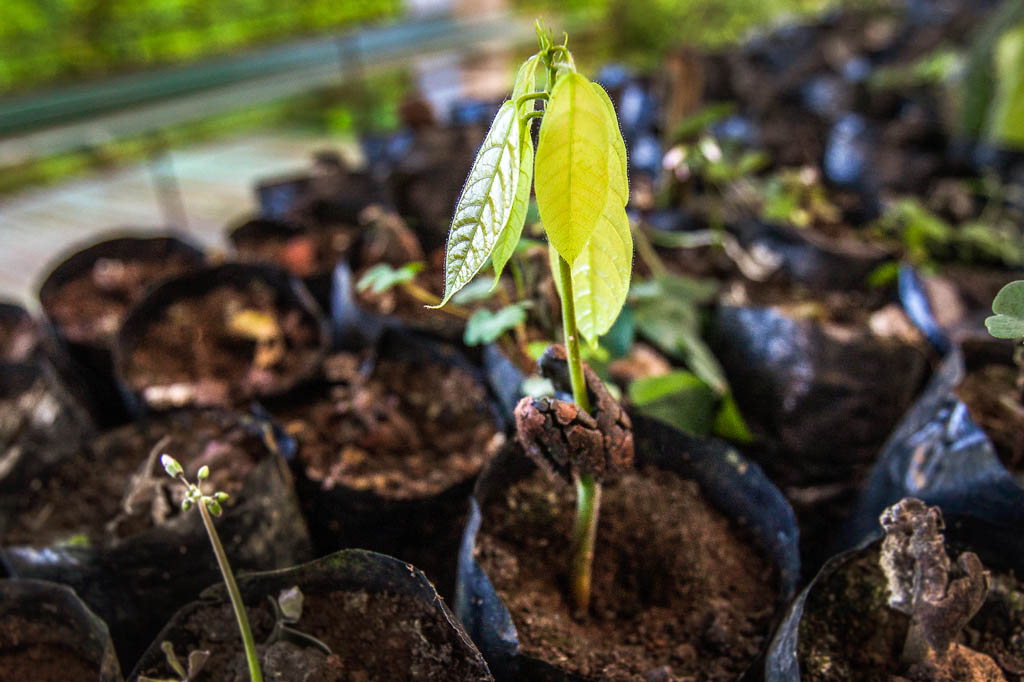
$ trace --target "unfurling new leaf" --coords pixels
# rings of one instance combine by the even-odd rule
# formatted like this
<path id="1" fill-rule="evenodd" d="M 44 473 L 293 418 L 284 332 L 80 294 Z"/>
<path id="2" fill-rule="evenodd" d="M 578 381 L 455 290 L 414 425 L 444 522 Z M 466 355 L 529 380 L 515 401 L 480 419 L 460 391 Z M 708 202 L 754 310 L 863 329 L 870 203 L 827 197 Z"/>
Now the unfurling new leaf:
<path id="1" fill-rule="evenodd" d="M 487 261 L 509 219 L 520 179 L 520 159 L 521 155 L 520 134 L 524 128 L 520 123 L 513 101 L 506 101 L 499 109 L 473 164 L 457 205 L 450 230 L 446 252 L 445 277 L 445 293 L 439 306 L 443 306 L 461 287 L 468 283 Z"/>

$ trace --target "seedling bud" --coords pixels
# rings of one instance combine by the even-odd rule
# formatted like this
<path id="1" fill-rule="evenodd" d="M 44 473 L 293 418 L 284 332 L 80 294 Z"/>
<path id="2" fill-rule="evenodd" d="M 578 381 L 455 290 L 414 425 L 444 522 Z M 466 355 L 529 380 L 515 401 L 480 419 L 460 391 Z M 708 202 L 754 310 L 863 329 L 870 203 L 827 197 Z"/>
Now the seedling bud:
<path id="1" fill-rule="evenodd" d="M 213 497 L 216 501 L 220 503 L 226 502 L 229 498 L 229 494 L 222 492 L 216 492 Z"/>
<path id="2" fill-rule="evenodd" d="M 191 509 L 193 505 L 193 501 L 189 498 L 185 498 L 181 503 L 181 507 L 182 511 L 187 512 Z"/>
<path id="3" fill-rule="evenodd" d="M 197 478 L 200 480 L 204 480 L 208 479 L 210 472 L 209 467 L 204 465 L 199 470 L 197 473 Z"/>
<path id="4" fill-rule="evenodd" d="M 207 508 L 213 516 L 220 516 L 223 511 L 221 504 L 217 500 L 209 498 L 206 498 L 205 500 Z"/>
<path id="5" fill-rule="evenodd" d="M 166 454 L 161 456 L 161 463 L 169 477 L 176 478 L 183 474 L 183 469 L 179 462 L 172 457 Z"/>

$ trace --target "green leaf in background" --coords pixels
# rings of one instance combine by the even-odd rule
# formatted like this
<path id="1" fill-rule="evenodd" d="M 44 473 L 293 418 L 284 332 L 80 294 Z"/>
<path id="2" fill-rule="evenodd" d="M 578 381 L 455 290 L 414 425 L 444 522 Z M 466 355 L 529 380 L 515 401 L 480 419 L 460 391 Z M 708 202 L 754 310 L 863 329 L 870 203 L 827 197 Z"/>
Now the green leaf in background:
<path id="1" fill-rule="evenodd" d="M 495 312 L 485 309 L 477 310 L 467 321 L 464 334 L 464 341 L 467 346 L 483 345 L 497 340 L 501 335 L 526 319 L 525 307 L 521 304 L 513 304 Z"/>
<path id="2" fill-rule="evenodd" d="M 708 385 L 695 375 L 689 372 L 678 370 L 663 375 L 643 378 L 631 383 L 628 388 L 628 395 L 630 400 L 642 414 L 664 421 L 688 433 L 695 435 L 706 435 L 710 430 L 713 422 L 714 406 L 718 399 Z"/>
<path id="3" fill-rule="evenodd" d="M 358 291 L 364 291 L 370 288 L 373 293 L 382 293 L 399 284 L 412 281 L 425 265 L 421 262 L 407 264 L 397 269 L 388 264 L 382 263 L 372 267 L 361 277 L 356 286 Z"/>
<path id="4" fill-rule="evenodd" d="M 531 131 L 533 121 L 527 121 L 521 124 L 523 128 L 520 139 L 521 149 L 519 164 L 519 179 L 507 224 L 500 234 L 491 255 L 496 284 L 506 263 L 515 251 L 519 243 L 529 210 L 534 166 L 534 152 Z"/>
<path id="5" fill-rule="evenodd" d="M 749 443 L 754 440 L 753 436 L 741 414 L 731 392 L 724 396 L 714 419 L 712 431 L 716 436 L 740 443 Z"/>
<path id="6" fill-rule="evenodd" d="M 497 280 L 489 276 L 481 276 L 476 278 L 468 284 L 452 297 L 452 302 L 459 305 L 464 305 L 489 300 L 493 294 L 493 289 L 497 284 Z"/>
<path id="7" fill-rule="evenodd" d="M 520 136 L 521 129 L 513 102 L 507 100 L 499 109 L 473 164 L 456 207 L 448 239 L 445 268 L 445 293 L 438 307 L 442 306 L 463 286 L 469 282 L 490 257 L 502 231 L 507 225 L 516 196 L 520 173 L 520 158 L 522 151 Z"/>
<path id="8" fill-rule="evenodd" d="M 713 290 L 708 283 L 676 276 L 669 276 L 635 284 L 633 288 L 633 307 L 636 315 L 638 332 L 664 353 L 684 363 L 719 395 L 724 395 L 729 389 L 721 366 L 700 335 L 700 317 L 698 307 Z"/>
<path id="9" fill-rule="evenodd" d="M 997 294 L 992 305 L 993 311 L 996 315 L 988 317 L 985 321 L 986 327 L 991 335 L 998 338 L 1011 339 L 1024 339 L 1024 281 L 1018 280 L 1005 285 Z"/>
<path id="10" fill-rule="evenodd" d="M 1020 149 L 1024 148 L 1024 23 L 1004 33 L 997 43 L 994 56 L 996 79 L 995 96 L 990 107 L 987 125 L 988 138 L 999 145 Z"/>
<path id="11" fill-rule="evenodd" d="M 570 72 L 559 78 L 552 91 L 541 126 L 535 164 L 535 189 L 539 212 L 550 242 L 562 258 L 572 264 L 584 249 L 604 210 L 608 198 L 610 145 L 605 106 L 587 79 L 578 73 Z"/>

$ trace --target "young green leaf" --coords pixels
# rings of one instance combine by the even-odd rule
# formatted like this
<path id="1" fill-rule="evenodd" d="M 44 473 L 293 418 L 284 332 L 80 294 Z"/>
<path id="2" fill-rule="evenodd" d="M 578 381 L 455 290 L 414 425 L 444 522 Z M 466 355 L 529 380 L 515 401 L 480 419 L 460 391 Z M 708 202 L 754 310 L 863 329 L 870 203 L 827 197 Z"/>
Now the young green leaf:
<path id="1" fill-rule="evenodd" d="M 612 327 L 627 297 L 632 266 L 633 246 L 629 220 L 624 207 L 619 205 L 608 208 L 613 215 L 602 215 L 598 226 L 592 234 L 585 248 L 572 266 L 572 282 L 578 331 L 582 337 L 593 343 Z"/>
<path id="2" fill-rule="evenodd" d="M 586 78 L 574 71 L 560 77 L 552 90 L 541 126 L 535 164 L 535 189 L 539 211 L 550 243 L 566 261 L 572 264 L 583 250 L 597 225 L 606 205 L 609 189 L 609 157 L 611 153 L 605 106 Z"/>
<path id="3" fill-rule="evenodd" d="M 499 109 L 471 169 L 456 208 L 448 239 L 445 269 L 445 293 L 438 307 L 442 306 L 463 286 L 468 283 L 489 258 L 502 231 L 507 224 L 516 195 L 520 174 L 520 156 L 522 152 L 520 141 L 521 126 L 512 101 L 506 101 Z"/>
<path id="4" fill-rule="evenodd" d="M 641 413 L 673 425 L 685 432 L 696 435 L 703 435 L 709 432 L 713 423 L 714 408 L 717 398 L 712 390 L 698 377 L 690 372 L 676 370 L 667 374 L 638 379 L 629 384 L 628 391 L 630 400 Z"/>
<path id="5" fill-rule="evenodd" d="M 464 341 L 467 346 L 472 346 L 490 343 L 498 339 L 501 335 L 526 319 L 525 307 L 521 304 L 513 304 L 493 313 L 486 309 L 477 310 L 467 321 L 464 333 Z"/>
<path id="6" fill-rule="evenodd" d="M 596 83 L 590 83 L 604 106 L 606 116 L 605 123 L 614 154 L 610 160 L 609 171 L 609 185 L 619 198 L 622 206 L 628 204 L 628 188 L 627 155 L 626 149 L 612 101 L 602 86 Z"/>
<path id="7" fill-rule="evenodd" d="M 1024 281 L 1020 280 L 1006 284 L 997 294 L 992 305 L 993 311 L 996 315 L 988 317 L 985 321 L 986 327 L 991 335 L 998 338 L 1013 339 L 1024 339 Z"/>
<path id="8" fill-rule="evenodd" d="M 413 262 L 396 269 L 386 263 L 377 264 L 365 272 L 355 286 L 359 292 L 369 289 L 376 294 L 382 293 L 400 284 L 414 280 L 417 273 L 421 271 L 424 265 L 422 262 Z"/>
<path id="9" fill-rule="evenodd" d="M 522 149 L 519 164 L 519 178 L 515 197 L 507 223 L 498 238 L 491 255 L 495 276 L 495 286 L 500 278 L 501 272 L 518 245 L 529 209 L 534 166 L 534 152 L 531 131 L 532 121 L 526 121 L 521 139 Z"/>

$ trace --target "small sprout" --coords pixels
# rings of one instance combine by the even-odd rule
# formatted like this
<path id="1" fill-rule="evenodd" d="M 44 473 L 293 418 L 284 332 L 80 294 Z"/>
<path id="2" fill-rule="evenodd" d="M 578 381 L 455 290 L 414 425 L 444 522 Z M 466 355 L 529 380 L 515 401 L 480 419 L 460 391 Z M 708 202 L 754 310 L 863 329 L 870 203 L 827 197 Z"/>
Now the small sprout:
<path id="1" fill-rule="evenodd" d="M 301 647 L 312 647 L 317 649 L 328 656 L 333 655 L 331 650 L 324 642 L 313 636 L 302 632 L 290 626 L 296 625 L 301 618 L 304 602 L 304 596 L 298 586 L 293 586 L 281 591 L 277 598 L 269 597 L 275 616 L 275 623 L 270 635 L 265 643 L 269 645 L 279 641 L 286 641 Z"/>
<path id="2" fill-rule="evenodd" d="M 879 561 L 888 583 L 890 607 L 911 617 L 903 652 L 903 662 L 911 665 L 925 663 L 940 665 L 946 662 L 953 642 L 984 602 L 989 588 L 989 577 L 975 553 L 967 552 L 960 555 L 954 569 L 946 553 L 943 533 L 944 525 L 939 507 L 928 507 L 918 499 L 907 498 L 884 511 L 879 520 L 886 533 Z"/>
<path id="3" fill-rule="evenodd" d="M 241 596 L 227 557 L 212 519 L 221 515 L 223 511 L 221 503 L 227 500 L 228 496 L 222 492 L 217 492 L 206 496 L 198 486 L 187 479 L 180 464 L 170 456 L 164 454 L 160 460 L 168 474 L 182 483 L 186 488 L 186 496 L 182 503 L 182 510 L 188 512 L 193 505 L 198 505 L 202 521 L 210 540 L 221 574 L 226 586 L 242 639 L 251 682 L 264 682 L 250 625 Z M 209 477 L 210 472 L 208 466 L 203 466 L 196 475 L 200 481 Z M 185 678 L 180 682 L 190 682 L 191 678 Z"/>
<path id="4" fill-rule="evenodd" d="M 161 463 L 168 475 L 173 478 L 177 478 L 178 476 L 183 475 L 183 468 L 174 458 L 166 454 L 161 456 Z"/>
<path id="5" fill-rule="evenodd" d="M 994 315 L 989 317 L 984 321 L 990 334 L 998 338 L 1019 340 L 1024 339 L 1024 281 L 1015 281 L 1006 285 L 997 293 L 992 305 Z"/>
<path id="6" fill-rule="evenodd" d="M 178 677 L 174 678 L 151 678 L 143 675 L 138 678 L 139 682 L 192 682 L 197 679 L 201 671 L 210 657 L 210 651 L 196 650 L 191 652 L 188 657 L 188 665 L 187 669 L 182 665 L 175 652 L 172 643 L 168 641 L 163 641 L 160 646 L 169 665 Z"/>

